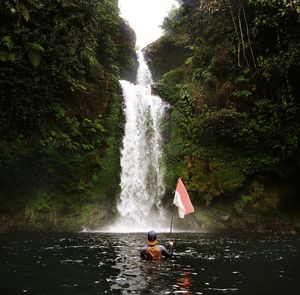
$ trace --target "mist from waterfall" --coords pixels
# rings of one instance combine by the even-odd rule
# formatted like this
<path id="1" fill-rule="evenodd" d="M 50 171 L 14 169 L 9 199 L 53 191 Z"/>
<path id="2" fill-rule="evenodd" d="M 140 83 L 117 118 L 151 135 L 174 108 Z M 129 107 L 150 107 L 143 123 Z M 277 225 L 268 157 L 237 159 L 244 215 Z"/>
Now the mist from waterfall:
<path id="1" fill-rule="evenodd" d="M 164 181 L 164 172 L 161 164 L 162 152 L 161 124 L 168 106 L 160 97 L 151 94 L 151 86 L 153 82 L 151 74 L 141 49 L 137 50 L 139 66 L 135 85 L 125 80 L 120 81 L 124 99 L 125 131 L 121 153 L 121 192 L 119 202 L 117 206 L 118 214 L 113 224 L 106 231 L 123 232 L 147 231 L 154 228 L 159 231 L 167 231 L 169 227 L 169 221 L 165 216 L 161 204 L 161 200 L 165 192 Z M 161 25 L 170 10 L 178 6 L 178 2 L 174 0 L 120 0 L 119 5 L 122 17 L 128 20 L 130 26 L 135 30 L 137 37 L 137 48 L 141 48 L 154 41 L 162 35 Z"/>

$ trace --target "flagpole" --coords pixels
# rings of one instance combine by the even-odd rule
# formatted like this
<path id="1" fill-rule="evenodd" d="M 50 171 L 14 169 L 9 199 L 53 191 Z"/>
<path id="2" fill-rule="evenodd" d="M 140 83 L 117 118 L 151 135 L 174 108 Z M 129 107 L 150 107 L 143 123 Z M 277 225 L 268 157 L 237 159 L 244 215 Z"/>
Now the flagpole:
<path id="1" fill-rule="evenodd" d="M 173 225 L 174 213 L 174 208 L 173 204 L 170 206 L 173 206 L 172 209 L 171 221 L 170 228 L 170 234 L 172 234 Z"/>

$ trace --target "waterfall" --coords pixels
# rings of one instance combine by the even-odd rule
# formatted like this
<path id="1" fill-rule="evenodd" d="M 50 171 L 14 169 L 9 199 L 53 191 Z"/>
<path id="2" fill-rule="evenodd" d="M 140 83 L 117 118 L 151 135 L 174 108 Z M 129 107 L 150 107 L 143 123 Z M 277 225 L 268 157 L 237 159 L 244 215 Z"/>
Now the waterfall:
<path id="1" fill-rule="evenodd" d="M 156 225 L 156 228 L 165 223 L 162 218 L 160 201 L 164 193 L 163 176 L 163 172 L 161 167 L 162 143 L 160 128 L 160 124 L 165 112 L 167 105 L 157 96 L 151 95 L 151 86 L 152 78 L 141 51 L 138 52 L 139 68 L 137 78 L 137 85 L 132 84 L 127 81 L 120 81 L 123 92 L 125 107 L 124 111 L 126 120 L 125 129 L 125 134 L 123 140 L 123 147 L 121 153 L 121 190 L 120 201 L 117 207 L 120 215 L 115 225 L 118 230 L 141 230 Z M 158 220 L 160 224 L 156 224 Z"/>
<path id="2" fill-rule="evenodd" d="M 153 82 L 151 74 L 141 49 L 137 52 L 139 66 L 136 79 L 136 85 L 124 80 L 120 81 L 124 99 L 125 131 L 121 153 L 121 192 L 119 202 L 117 206 L 118 216 L 113 224 L 109 227 L 108 231 L 124 232 L 137 231 L 146 231 L 153 228 L 160 231 L 167 231 L 170 222 L 165 218 L 161 204 L 161 199 L 165 192 L 163 169 L 161 165 L 162 149 L 161 124 L 168 106 L 160 97 L 151 94 L 151 86 Z M 173 7 L 178 5 L 176 0 L 120 0 L 119 4 L 122 15 L 136 32 L 137 38 L 137 47 L 141 48 L 152 42 L 162 34 L 160 26 L 164 18 Z"/>

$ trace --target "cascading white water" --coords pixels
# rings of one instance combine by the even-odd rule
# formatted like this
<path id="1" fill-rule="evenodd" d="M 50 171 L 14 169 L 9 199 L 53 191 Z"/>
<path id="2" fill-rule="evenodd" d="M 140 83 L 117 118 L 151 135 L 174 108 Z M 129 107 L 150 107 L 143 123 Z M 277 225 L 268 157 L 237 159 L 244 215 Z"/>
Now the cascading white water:
<path id="1" fill-rule="evenodd" d="M 165 222 L 159 218 L 161 214 L 160 201 L 164 193 L 163 176 L 163 172 L 160 163 L 162 151 L 161 150 L 161 143 L 160 124 L 164 114 L 167 105 L 157 96 L 151 95 L 151 76 L 144 60 L 141 50 L 139 53 L 139 60 L 140 66 L 137 77 L 138 85 L 131 84 L 127 81 L 120 81 L 123 91 L 125 106 L 125 115 L 126 119 L 125 132 L 121 157 L 121 165 L 122 169 L 121 178 L 121 189 L 120 202 L 117 207 L 120 215 L 115 226 L 116 230 L 120 231 L 135 230 L 142 230 L 154 224 L 158 227 L 157 220 L 161 226 Z"/>
<path id="2" fill-rule="evenodd" d="M 107 230 L 118 232 L 146 231 L 152 228 L 162 231 L 166 231 L 169 225 L 169 221 L 165 217 L 162 210 L 160 201 L 165 191 L 163 180 L 163 171 L 161 166 L 162 146 L 162 142 L 160 126 L 166 110 L 167 104 L 159 97 L 151 94 L 151 85 L 153 82 L 151 74 L 143 55 L 142 50 L 137 51 L 139 66 L 137 76 L 137 83 L 133 84 L 125 80 L 120 81 L 123 93 L 125 105 L 124 111 L 126 120 L 125 129 L 125 134 L 123 140 L 123 147 L 121 153 L 121 190 L 120 201 L 117 207 L 119 214 L 115 221 Z M 178 5 L 178 2 L 174 0 L 119 0 L 119 4 L 122 16 L 127 20 L 136 33 L 137 37 L 137 47 L 141 48 L 157 39 L 162 33 L 160 26 L 164 18 L 170 10 Z"/>

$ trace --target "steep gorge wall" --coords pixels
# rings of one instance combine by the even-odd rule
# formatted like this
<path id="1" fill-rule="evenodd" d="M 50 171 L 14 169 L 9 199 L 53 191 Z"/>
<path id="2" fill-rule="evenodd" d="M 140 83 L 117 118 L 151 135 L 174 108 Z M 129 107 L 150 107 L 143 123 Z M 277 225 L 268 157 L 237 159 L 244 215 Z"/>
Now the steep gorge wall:
<path id="1" fill-rule="evenodd" d="M 0 231 L 15 230 L 55 230 L 78 229 L 87 222 L 99 222 L 114 206 L 115 199 L 119 189 L 119 178 L 120 172 L 119 153 L 123 128 L 122 100 L 118 80 L 122 77 L 133 81 L 136 70 L 135 35 L 131 28 L 120 18 L 116 0 L 91 1 L 54 0 L 56 1 L 2 1 L 0 5 L 0 21 L 1 33 L 0 56 L 1 73 L 0 104 L 1 109 L 0 170 Z"/>
<path id="2" fill-rule="evenodd" d="M 165 125 L 166 142 L 165 157 L 167 187 L 170 195 L 177 177 L 181 176 L 186 183 L 193 200 L 199 209 L 199 219 L 205 228 L 220 229 L 299 230 L 300 226 L 299 219 L 300 211 L 298 173 L 300 169 L 299 134 L 299 85 L 296 80 L 299 75 L 299 7 L 286 5 L 283 0 L 275 4 L 268 1 L 212 1 L 185 1 L 181 8 L 171 14 L 164 22 L 165 35 L 146 49 L 149 65 L 157 82 L 153 88 L 157 93 L 171 104 L 170 119 Z"/>

